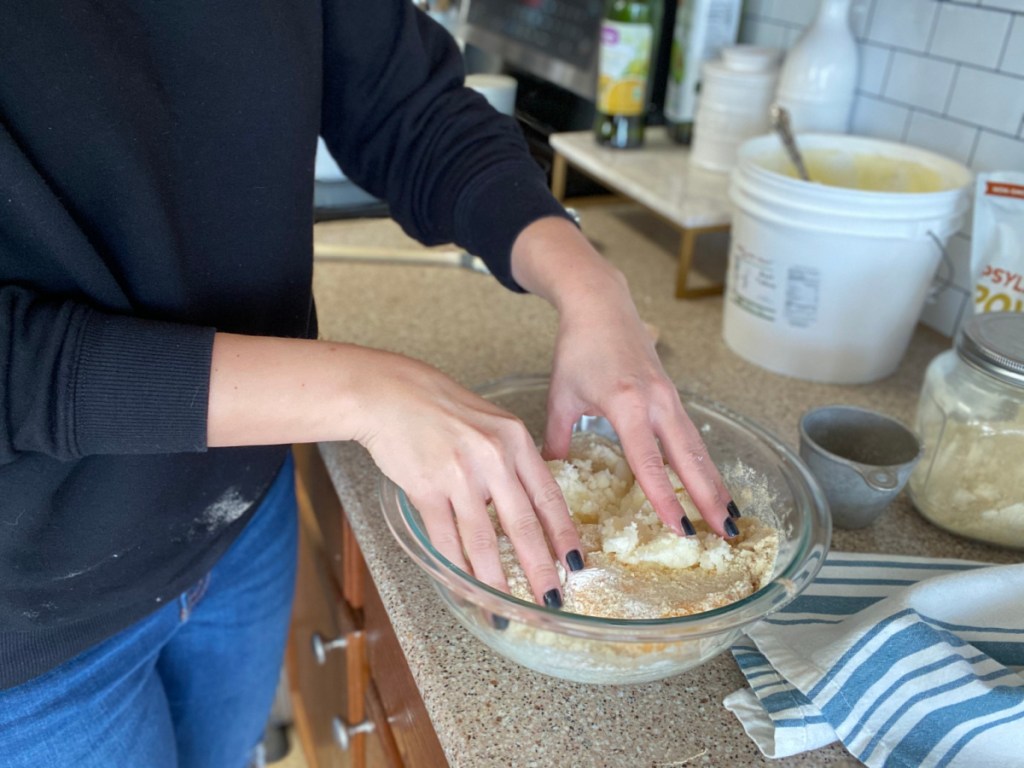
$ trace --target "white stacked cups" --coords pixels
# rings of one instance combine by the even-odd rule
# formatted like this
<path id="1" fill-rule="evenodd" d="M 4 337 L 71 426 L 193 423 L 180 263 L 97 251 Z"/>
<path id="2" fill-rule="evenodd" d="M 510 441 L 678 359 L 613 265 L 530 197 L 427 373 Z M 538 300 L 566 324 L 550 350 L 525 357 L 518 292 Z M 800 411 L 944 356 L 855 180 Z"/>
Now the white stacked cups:
<path id="1" fill-rule="evenodd" d="M 779 74 L 780 50 L 750 45 L 738 45 L 722 49 L 720 59 L 705 62 L 702 69 L 701 88 L 695 117 L 691 161 L 695 165 L 714 171 L 727 172 L 735 165 L 738 147 L 749 138 L 770 132 L 770 110 Z"/>

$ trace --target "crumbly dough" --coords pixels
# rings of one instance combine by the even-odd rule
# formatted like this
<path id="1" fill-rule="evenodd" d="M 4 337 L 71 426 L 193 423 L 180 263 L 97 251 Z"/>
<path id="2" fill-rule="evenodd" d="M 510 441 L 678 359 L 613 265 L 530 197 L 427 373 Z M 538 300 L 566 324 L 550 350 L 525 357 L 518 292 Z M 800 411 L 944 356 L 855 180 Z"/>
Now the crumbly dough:
<path id="1" fill-rule="evenodd" d="M 669 470 L 677 496 L 697 530 L 696 537 L 680 537 L 662 523 L 639 487 L 618 445 L 598 435 L 583 432 L 574 436 L 568 461 L 552 461 L 548 463 L 564 495 L 582 541 L 586 569 L 563 576 L 563 611 L 610 618 L 651 619 L 700 613 L 732 603 L 755 592 L 771 578 L 781 539 L 777 530 L 751 516 L 737 519 L 740 535 L 728 541 L 711 532 L 678 477 Z M 534 598 L 511 544 L 498 525 L 500 554 L 512 595 L 531 602 Z"/>

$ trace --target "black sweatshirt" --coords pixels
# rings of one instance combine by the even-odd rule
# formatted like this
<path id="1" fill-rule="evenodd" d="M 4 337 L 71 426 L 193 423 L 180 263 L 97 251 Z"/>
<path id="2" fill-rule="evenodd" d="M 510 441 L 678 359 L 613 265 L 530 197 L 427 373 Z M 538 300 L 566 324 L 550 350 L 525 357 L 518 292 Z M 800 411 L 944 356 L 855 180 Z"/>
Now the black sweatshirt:
<path id="1" fill-rule="evenodd" d="M 213 331 L 309 338 L 316 336 L 311 290 L 313 165 L 318 131 L 349 177 L 389 203 L 395 220 L 424 243 L 456 242 L 484 258 L 495 275 L 513 290 L 508 253 L 518 231 L 539 217 L 564 213 L 551 196 L 513 121 L 495 114 L 480 96 L 462 87 L 462 61 L 449 35 L 405 0 L 5 0 L 0 6 L 0 689 L 38 675 L 146 615 L 193 584 L 238 535 L 283 460 L 286 446 L 206 450 L 206 412 Z"/>

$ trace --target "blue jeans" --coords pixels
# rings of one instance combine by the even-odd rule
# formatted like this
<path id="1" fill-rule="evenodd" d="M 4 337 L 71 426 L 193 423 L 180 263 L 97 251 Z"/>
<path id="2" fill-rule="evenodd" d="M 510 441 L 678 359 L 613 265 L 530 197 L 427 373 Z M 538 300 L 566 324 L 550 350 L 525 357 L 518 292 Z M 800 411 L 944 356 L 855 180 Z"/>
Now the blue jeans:
<path id="1" fill-rule="evenodd" d="M 249 762 L 263 735 L 279 677 L 293 597 L 297 546 L 297 521 L 292 460 L 288 459 L 246 529 L 210 572 L 179 599 L 60 666 L 20 686 L 0 692 L 0 765 L 8 768 L 241 768 Z"/>

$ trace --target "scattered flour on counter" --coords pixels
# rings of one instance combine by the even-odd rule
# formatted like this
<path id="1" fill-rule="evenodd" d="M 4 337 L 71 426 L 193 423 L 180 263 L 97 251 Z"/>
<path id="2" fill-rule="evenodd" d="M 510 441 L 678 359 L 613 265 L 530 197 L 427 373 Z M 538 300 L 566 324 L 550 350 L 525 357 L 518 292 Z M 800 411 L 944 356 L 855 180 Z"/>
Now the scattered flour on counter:
<path id="1" fill-rule="evenodd" d="M 728 541 L 711 532 L 678 477 L 668 469 L 679 499 L 698 532 L 694 537 L 679 537 L 661 522 L 634 477 L 618 445 L 591 432 L 574 435 L 569 460 L 547 462 L 565 497 L 581 538 L 586 569 L 563 577 L 564 611 L 611 618 L 651 619 L 700 613 L 732 603 L 755 592 L 771 578 L 779 547 L 779 531 L 754 517 L 737 519 L 740 535 Z M 509 540 L 495 520 L 501 557 L 512 595 L 533 602 L 532 593 Z"/>

